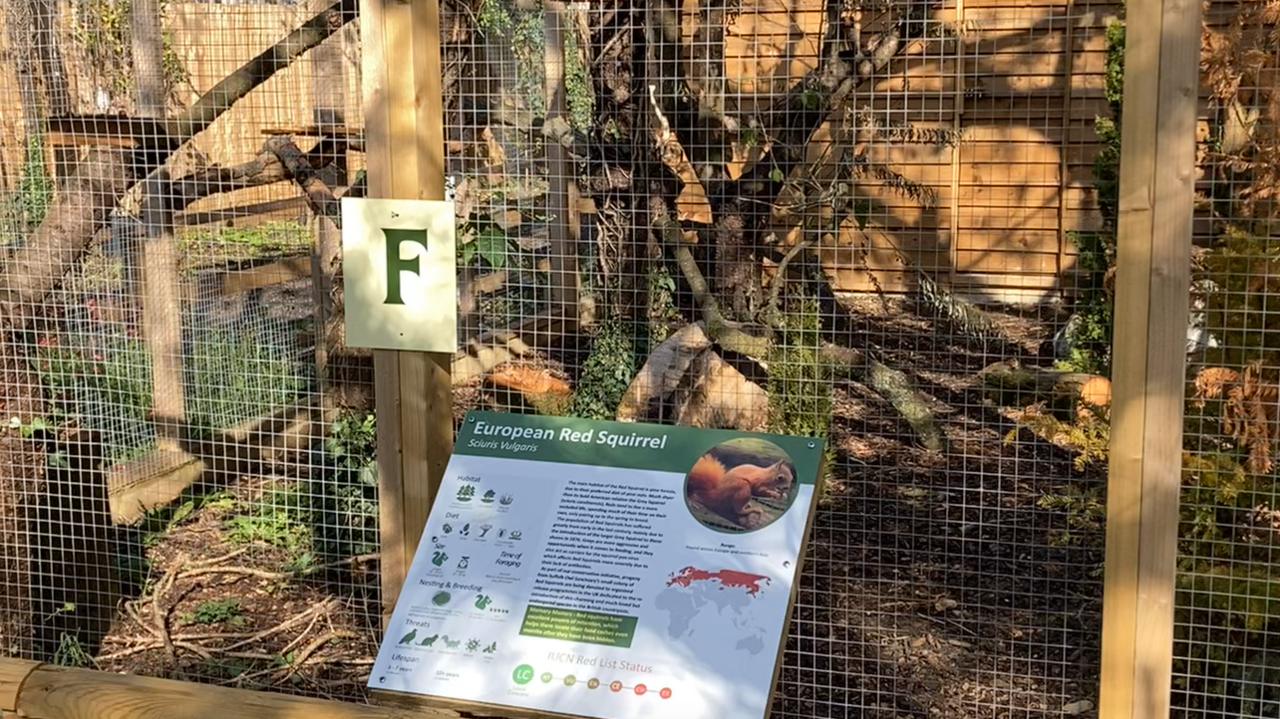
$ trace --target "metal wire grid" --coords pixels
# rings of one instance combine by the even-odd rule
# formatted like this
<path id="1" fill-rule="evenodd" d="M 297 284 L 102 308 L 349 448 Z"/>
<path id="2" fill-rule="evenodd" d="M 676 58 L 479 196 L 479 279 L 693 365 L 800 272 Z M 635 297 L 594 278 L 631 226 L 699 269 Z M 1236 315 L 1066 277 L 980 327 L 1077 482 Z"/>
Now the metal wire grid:
<path id="1" fill-rule="evenodd" d="M 457 383 L 457 405 L 611 416 L 629 379 L 656 347 L 707 313 L 687 268 L 698 268 L 728 318 L 777 325 L 770 375 L 724 345 L 699 353 L 685 381 L 656 403 L 655 421 L 737 424 L 831 436 L 831 472 L 785 652 L 775 712 L 784 718 L 917 715 L 1022 716 L 1086 711 L 1095 691 L 1101 518 L 1097 510 L 1100 470 L 1027 430 L 1045 425 L 1032 396 L 989 398 L 978 371 L 1010 357 L 1045 366 L 1054 358 L 1037 348 L 1073 346 L 1048 288 L 1072 266 L 1061 228 L 1089 229 L 1088 182 L 1079 176 L 1093 147 L 1092 111 L 1070 112 L 1073 101 L 1097 98 L 1098 8 L 1078 3 L 1012 12 L 1005 6 L 866 3 L 840 8 L 841 58 L 852 60 L 903 34 L 892 59 L 837 106 L 826 88 L 804 85 L 827 28 L 825 7 L 708 6 L 691 18 L 636 3 L 570 4 L 558 19 L 565 56 L 563 106 L 546 94 L 548 14 L 511 0 L 444 5 L 446 115 L 451 195 L 459 209 L 462 341 L 496 329 L 519 328 L 534 350 Z M 288 690 L 352 694 L 375 638 L 377 574 L 309 572 L 377 548 L 368 415 L 354 414 L 325 442 L 264 472 L 231 472 L 220 490 L 158 513 L 139 531 L 117 539 L 110 555 L 154 564 L 123 606 L 94 598 L 113 622 L 98 665 Z M 315 388 L 305 293 L 297 285 L 223 295 L 237 261 L 275 259 L 312 243 L 312 221 L 184 228 L 191 292 L 182 323 L 187 412 L 217 429 L 273 411 Z M 65 369 L 77 415 L 103 438 L 85 444 L 125 458 L 154 444 L 156 423 L 127 409 L 152 405 L 145 347 L 110 375 L 143 396 L 131 404 L 110 391 L 81 387 L 91 370 Z M 265 129 L 309 124 L 306 82 L 288 71 L 236 104 L 245 120 L 224 120 L 185 168 L 242 162 L 260 147 Z M 173 35 L 187 103 L 221 76 L 209 67 L 251 54 L 246 37 L 277 38 L 314 12 L 314 6 L 217 7 L 238 22 L 237 33 Z M 65 286 L 60 334 L 86 351 L 131 335 L 95 324 L 87 300 L 108 289 L 137 301 L 127 277 L 81 270 Z M 776 269 L 786 250 L 764 252 L 771 209 L 787 201 L 810 251 L 793 254 L 776 316 L 760 264 Z M 910 379 L 949 446 L 942 452 L 920 448 L 933 437 L 907 421 L 884 395 L 901 376 Z M 289 629 L 245 645 L 264 617 L 246 585 L 212 583 L 236 576 L 275 590 L 281 572 L 294 571 L 274 619 Z M 695 168 L 708 204 L 701 204 L 655 153 L 659 111 Z M 565 290 L 564 259 L 579 267 L 574 289 L 588 331 L 565 333 L 545 316 Z M 326 632 L 354 631 L 367 645 L 365 656 L 305 653 Z M 664 218 L 699 232 L 691 263 L 662 233 Z M 837 152 L 815 158 L 807 126 L 827 119 Z M 977 308 L 971 300 L 1011 296 L 1045 300 L 1039 308 Z M 29 545 L 65 546 L 68 531 L 45 525 L 29 529 Z M 88 661 L 63 632 L 42 647 L 68 661 Z M 50 563 L 32 569 L 33 585 L 63 587 L 69 577 Z M 105 241 L 93 260 L 108 269 L 129 253 Z M 575 242 L 551 201 L 580 214 Z M 218 16 L 208 7 L 174 3 L 168 13 L 204 12 L 205 29 Z M 296 672 L 258 664 L 278 658 L 305 665 Z M 1082 64 L 1065 67 L 1058 56 L 1077 45 Z M 346 125 L 358 128 L 358 101 L 347 101 Z M 215 435 L 208 447 L 231 454 L 234 443 Z M 210 578 L 191 596 L 179 592 L 197 576 Z M 553 196 L 559 178 L 580 195 Z M 719 62 L 721 46 L 735 48 L 737 61 Z M 195 575 L 174 570 L 181 551 Z M 246 191 L 237 203 L 271 201 Z M 1045 55 L 1058 64 L 1025 69 Z M 950 144 L 958 127 L 972 142 Z M 83 478 L 63 482 L 82 495 Z M 713 225 L 698 221 L 709 204 Z"/>
<path id="2" fill-rule="evenodd" d="M 544 209 L 557 198 L 527 187 L 565 175 L 586 199 L 576 248 L 586 333 L 552 338 L 548 347 L 460 388 L 462 400 L 500 408 L 611 416 L 631 376 L 664 343 L 697 336 L 711 298 L 721 314 L 756 325 L 769 323 L 770 284 L 758 275 L 761 257 L 772 270 L 787 253 L 767 246 L 786 233 L 769 216 L 785 204 L 808 252 L 792 255 L 769 377 L 727 339 L 692 362 L 685 376 L 640 414 L 653 421 L 711 423 L 829 434 L 833 443 L 829 493 L 822 503 L 786 648 L 774 713 L 784 717 L 904 716 L 1022 716 L 1088 712 L 1095 700 L 1102 527 L 1100 467 L 1023 429 L 1038 425 L 1034 393 L 988 404 L 977 374 L 1010 357 L 1048 368 L 1054 346 L 1071 348 L 1073 337 L 1054 337 L 1065 315 L 1052 288 L 1060 274 L 1074 282 L 1070 231 L 1096 228 L 1088 203 L 1094 111 L 1106 112 L 1097 78 L 1102 23 L 1092 8 L 1054 6 L 1018 11 L 996 4 L 970 10 L 912 4 L 842 6 L 842 57 L 852 60 L 855 11 L 863 52 L 901 30 L 906 35 L 892 60 L 837 105 L 807 72 L 817 63 L 826 23 L 824 5 L 700 4 L 696 10 L 618 3 L 567 6 L 559 21 L 584 61 L 591 87 L 556 111 L 528 91 L 544 85 L 546 13 L 495 1 L 478 10 L 470 79 L 459 84 L 454 184 L 465 246 L 462 303 L 475 309 L 463 332 L 531 325 L 549 305 L 557 277 L 535 271 L 541 258 L 552 266 L 564 228 Z M 881 394 L 899 369 L 915 384 L 950 446 L 939 453 L 919 448 L 925 437 Z M 1067 113 L 1065 47 L 1086 59 L 1070 86 L 1093 109 Z M 972 300 L 1013 296 L 1042 300 L 1020 308 L 978 308 Z M 681 152 L 692 161 L 697 182 L 678 177 Z M 972 143 L 948 144 L 958 124 L 973 134 Z M 829 149 L 809 137 L 825 118 Z M 879 378 L 856 365 L 874 356 Z M 852 351 L 833 363 L 829 343 Z"/>
<path id="3" fill-rule="evenodd" d="M 1273 316 L 1274 260 L 1280 222 L 1276 201 L 1280 163 L 1280 90 L 1276 90 L 1280 61 L 1280 4 L 1268 2 L 1206 4 L 1201 55 L 1201 119 L 1197 139 L 1197 206 L 1191 324 L 1188 328 L 1188 397 L 1175 627 L 1174 702 L 1176 716 L 1274 716 L 1280 707 L 1277 685 L 1274 558 L 1276 490 L 1273 460 L 1275 433 L 1276 339 Z"/>
<path id="4" fill-rule="evenodd" d="M 7 67 L 0 88 L 7 99 L 4 146 L 28 144 L 17 165 L 7 163 L 2 207 L 10 345 L 6 346 L 4 501 L 4 653 L 72 665 L 328 696 L 359 697 L 378 635 L 377 519 L 370 376 L 351 375 L 322 387 L 320 357 L 329 357 L 310 260 L 328 235 L 281 167 L 287 149 L 304 154 L 330 189 L 340 195 L 356 184 L 357 148 L 336 143 L 361 124 L 354 23 L 256 86 L 171 156 L 154 118 L 178 118 L 212 87 L 332 4 L 23 0 L 5 5 Z"/>

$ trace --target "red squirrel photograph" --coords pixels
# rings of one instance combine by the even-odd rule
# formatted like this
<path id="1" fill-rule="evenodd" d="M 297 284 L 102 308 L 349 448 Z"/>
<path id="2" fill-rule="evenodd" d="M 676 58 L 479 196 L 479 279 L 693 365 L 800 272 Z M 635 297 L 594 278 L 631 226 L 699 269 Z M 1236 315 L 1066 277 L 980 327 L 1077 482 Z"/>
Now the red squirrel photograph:
<path id="1" fill-rule="evenodd" d="M 771 456 L 761 456 L 721 445 L 700 456 L 686 476 L 685 493 L 693 511 L 696 505 L 739 530 L 760 528 L 770 523 L 783 513 L 790 500 L 795 479 L 794 467 L 781 451 L 771 452 Z M 709 523 L 695 512 L 695 517 L 705 524 Z M 761 499 L 774 501 L 765 504 Z"/>

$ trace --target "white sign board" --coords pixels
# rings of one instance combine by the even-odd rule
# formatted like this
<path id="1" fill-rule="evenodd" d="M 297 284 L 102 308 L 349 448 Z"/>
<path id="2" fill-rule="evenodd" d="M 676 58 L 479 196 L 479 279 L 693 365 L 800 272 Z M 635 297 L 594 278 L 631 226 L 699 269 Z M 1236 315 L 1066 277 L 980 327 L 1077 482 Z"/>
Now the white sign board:
<path id="1" fill-rule="evenodd" d="M 457 350 L 457 290 L 455 248 L 455 215 L 453 202 L 439 201 L 342 198 L 345 341 L 349 346 L 379 349 L 450 353 Z"/>
<path id="2" fill-rule="evenodd" d="M 523 710 L 604 719 L 758 719 L 767 716 L 802 550 L 807 535 L 824 444 L 818 439 L 679 427 L 473 411 L 463 423 L 452 458 L 370 676 L 370 688 L 494 705 L 515 717 Z"/>

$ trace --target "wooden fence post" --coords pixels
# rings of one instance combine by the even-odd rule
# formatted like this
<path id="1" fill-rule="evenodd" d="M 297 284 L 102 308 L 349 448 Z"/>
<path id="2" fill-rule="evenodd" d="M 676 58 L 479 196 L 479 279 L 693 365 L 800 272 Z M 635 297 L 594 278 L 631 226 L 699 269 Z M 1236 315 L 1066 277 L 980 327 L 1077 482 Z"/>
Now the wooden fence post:
<path id="1" fill-rule="evenodd" d="M 444 200 L 445 178 L 439 0 L 360 0 L 360 12 L 368 194 L 369 198 Z M 374 355 L 379 481 L 383 623 L 390 618 L 452 449 L 451 356 L 446 354 L 377 350 Z"/>
<path id="2" fill-rule="evenodd" d="M 1185 343 L 1189 301 L 1201 8 L 1199 0 L 1128 0 L 1127 9 L 1118 245 L 1112 384 L 1110 467 L 1107 502 L 1107 537 L 1099 719 L 1158 719 L 1169 716 L 1185 382 Z"/>

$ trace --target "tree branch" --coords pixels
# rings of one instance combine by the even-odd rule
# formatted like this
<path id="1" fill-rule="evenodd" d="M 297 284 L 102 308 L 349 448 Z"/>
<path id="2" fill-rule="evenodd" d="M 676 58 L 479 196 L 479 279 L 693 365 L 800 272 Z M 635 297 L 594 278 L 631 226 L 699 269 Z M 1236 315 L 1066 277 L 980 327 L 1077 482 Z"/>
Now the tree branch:
<path id="1" fill-rule="evenodd" d="M 289 176 L 303 191 L 311 208 L 316 214 L 329 218 L 337 229 L 342 229 L 340 203 L 329 188 L 318 176 L 308 159 L 290 138 L 283 136 L 275 136 L 267 139 L 264 148 L 278 159 Z"/>
<path id="2" fill-rule="evenodd" d="M 756 336 L 742 330 L 738 324 L 729 320 L 725 317 L 699 268 L 688 245 L 682 241 L 680 229 L 676 222 L 664 214 L 654 221 L 653 226 L 661 241 L 674 252 L 678 266 L 690 288 L 701 311 L 708 335 L 725 349 L 762 361 L 766 358 L 771 340 L 766 336 Z"/>
<path id="3" fill-rule="evenodd" d="M 134 182 L 162 164 L 170 155 L 252 91 L 307 50 L 319 44 L 355 17 L 360 0 L 339 0 L 216 85 L 178 118 L 165 123 L 167 135 L 140 139 L 147 143 L 141 157 L 129 157 L 122 149 L 93 149 L 65 180 L 44 221 L 0 271 L 0 325 L 14 331 L 26 328 L 34 311 L 62 281 L 67 272 L 78 263 L 99 230 L 105 225 L 113 207 Z"/>

